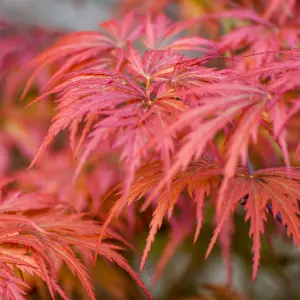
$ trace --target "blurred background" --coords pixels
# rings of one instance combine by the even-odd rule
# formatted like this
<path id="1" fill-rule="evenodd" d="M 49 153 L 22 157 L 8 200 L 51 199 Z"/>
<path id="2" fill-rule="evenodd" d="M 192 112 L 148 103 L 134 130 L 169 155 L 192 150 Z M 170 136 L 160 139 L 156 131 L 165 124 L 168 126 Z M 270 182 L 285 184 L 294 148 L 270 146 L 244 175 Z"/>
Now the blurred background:
<path id="1" fill-rule="evenodd" d="M 53 29 L 70 30 L 79 30 L 96 29 L 99 22 L 111 17 L 112 11 L 112 7 L 119 1 L 113 0 L 105 0 L 101 1 L 93 0 L 78 0 L 76 1 L 68 0 L 0 0 L 0 17 L 15 22 L 29 26 L 32 25 L 38 25 Z"/>
<path id="2" fill-rule="evenodd" d="M 91 0 L 0 0 L 0 19 L 3 24 L 0 39 L 0 74 L 1 104 L 0 151 L 1 157 L 0 170 L 4 175 L 11 166 L 17 169 L 28 164 L 45 135 L 50 121 L 51 113 L 40 122 L 45 107 L 41 108 L 27 117 L 27 113 L 23 111 L 23 104 L 19 102 L 18 91 L 15 95 L 15 87 L 18 82 L 14 84 L 16 70 L 23 67 L 38 53 L 49 46 L 60 36 L 66 32 L 84 30 L 97 30 L 98 23 L 119 15 L 132 8 L 148 6 L 155 10 L 160 10 L 166 2 L 170 2 L 164 11 L 174 20 L 190 16 L 196 16 L 210 11 L 214 1 L 198 0 L 169 1 L 155 0 L 151 1 Z M 154 244 L 145 269 L 141 276 L 156 300 L 233 299 L 287 300 L 300 299 L 300 251 L 294 247 L 289 242 L 274 235 L 272 229 L 263 241 L 261 265 L 258 278 L 254 284 L 251 280 L 252 265 L 251 242 L 248 237 L 249 224 L 244 222 L 244 213 L 237 213 L 235 217 L 236 229 L 233 238 L 233 278 L 231 287 L 226 286 L 227 278 L 226 268 L 220 255 L 220 249 L 216 248 L 208 260 L 204 260 L 205 251 L 212 233 L 211 215 L 208 211 L 203 230 L 198 241 L 194 246 L 191 235 L 183 238 L 172 231 L 171 225 L 163 225 Z M 92 274 L 97 297 L 104 300 L 116 300 L 145 299 L 135 284 L 121 269 L 100 262 Z M 139 231 L 131 241 L 139 252 L 124 254 L 138 271 L 141 251 L 144 247 L 151 215 L 138 216 Z M 158 282 L 153 287 L 152 280 L 156 267 L 169 240 L 173 241 L 166 254 L 170 259 Z M 29 299 L 47 299 L 48 295 L 33 291 Z M 77 283 L 64 277 L 66 287 L 74 287 Z M 74 299 L 83 299 L 81 295 L 74 293 Z M 13 106 L 14 110 L 8 110 L 9 105 Z M 183 225 L 178 218 L 179 226 Z"/>

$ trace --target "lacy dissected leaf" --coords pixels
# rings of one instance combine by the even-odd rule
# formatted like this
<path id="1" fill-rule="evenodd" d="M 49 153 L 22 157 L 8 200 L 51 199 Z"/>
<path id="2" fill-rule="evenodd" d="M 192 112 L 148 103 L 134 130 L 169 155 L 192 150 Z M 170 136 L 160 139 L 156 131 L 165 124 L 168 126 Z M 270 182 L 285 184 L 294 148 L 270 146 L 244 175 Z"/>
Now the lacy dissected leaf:
<path id="1" fill-rule="evenodd" d="M 215 209 L 216 229 L 207 252 L 209 254 L 218 237 L 229 275 L 231 266 L 230 252 L 233 227 L 232 213 L 241 199 L 246 211 L 246 219 L 250 221 L 250 235 L 253 239 L 253 279 L 257 273 L 260 256 L 260 238 L 269 211 L 286 227 L 288 235 L 293 235 L 295 245 L 299 245 L 299 170 L 291 168 L 290 134 L 289 123 L 299 112 L 299 51 L 295 49 L 299 46 L 299 5 L 293 0 L 264 1 L 260 6 L 248 1 L 238 2 L 241 8 L 217 12 L 233 5 L 227 0 L 210 5 L 216 12 L 200 20 L 227 19 L 222 22 L 220 43 L 198 36 L 187 36 L 189 26 L 199 25 L 199 20 L 172 22 L 163 14 L 130 12 L 118 20 L 111 20 L 101 24 L 101 32 L 85 32 L 68 35 L 35 60 L 31 66 L 36 69 L 29 81 L 25 93 L 41 70 L 49 70 L 55 62 L 54 74 L 44 87 L 43 93 L 30 103 L 37 102 L 51 95 L 55 96 L 56 112 L 46 137 L 31 165 L 37 164 L 48 147 L 63 130 L 69 130 L 69 145 L 78 161 L 77 168 L 67 159 L 50 163 L 57 158 L 46 152 L 39 170 L 18 177 L 21 188 L 33 194 L 9 194 L 0 204 L 0 220 L 5 228 L 3 235 L 5 249 L 12 250 L 11 244 L 16 244 L 21 253 L 0 251 L 0 264 L 2 257 L 25 272 L 38 275 L 47 283 L 52 298 L 55 292 L 63 293 L 55 282 L 58 265 L 65 264 L 80 279 L 89 295 L 93 294 L 87 270 L 94 251 L 110 261 L 116 262 L 130 274 L 147 294 L 146 289 L 118 251 L 131 246 L 121 237 L 107 228 L 111 221 L 127 205 L 131 227 L 136 205 L 130 205 L 143 197 L 142 211 L 151 205 L 154 211 L 149 234 L 141 264 L 142 269 L 155 237 L 166 217 L 172 228 L 166 248 L 159 262 L 156 275 L 160 275 L 164 267 L 176 249 L 196 224 L 194 240 L 196 241 L 202 226 L 206 195 Z M 125 179 L 120 189 L 120 197 L 115 203 L 102 227 L 81 214 L 71 212 L 60 203 L 80 202 L 75 211 L 83 211 L 89 205 L 90 195 L 99 199 L 104 192 L 100 185 L 108 187 L 117 173 Z M 256 148 L 261 148 L 259 136 L 263 129 L 274 143 L 276 155 L 264 148 L 264 157 L 269 156 L 268 166 L 278 166 L 282 157 L 288 168 L 260 170 L 252 174 L 253 168 L 261 167 L 260 161 L 251 161 Z M 92 154 L 100 153 L 104 149 L 114 154 L 122 163 L 112 172 L 102 168 L 102 159 L 87 163 Z M 5 290 L 25 291 L 26 287 L 13 278 L 14 285 Z M 0 133 L 4 156 L 8 156 L 7 137 Z M 203 154 L 213 147 L 218 163 Z M 182 208 L 178 199 L 186 192 L 185 198 L 190 204 Z M 61 152 L 68 155 L 67 143 L 63 143 Z M 85 172 L 90 168 L 97 171 L 90 177 Z M 112 245 L 107 239 L 112 239 L 125 246 Z M 45 196 L 46 191 L 54 194 L 59 200 Z M 77 179 L 76 185 L 70 184 L 72 175 Z M 98 216 L 106 217 L 106 206 Z M 215 55 L 220 49 L 227 57 Z M 298 135 L 294 130 L 293 139 L 298 141 Z M 206 36 L 213 36 L 209 27 Z M 164 5 L 162 1 L 152 6 Z M 248 166 L 249 171 L 240 167 Z"/>
<path id="2" fill-rule="evenodd" d="M 101 228 L 99 224 L 86 218 L 84 214 L 76 214 L 61 206 L 56 205 L 52 202 L 38 204 L 38 196 L 42 199 L 43 195 L 24 195 L 20 196 L 20 205 L 19 210 L 15 204 L 17 195 L 15 193 L 14 198 L 8 197 L 7 203 L 3 202 L 0 217 L 0 225 L 1 229 L 0 240 L 0 263 L 2 264 L 1 271 L 7 277 L 3 276 L 1 286 L 6 287 L 2 295 L 10 295 L 7 299 L 25 299 L 23 298 L 16 298 L 15 295 L 25 293 L 19 288 L 28 286 L 10 269 L 14 266 L 22 272 L 39 276 L 47 284 L 51 297 L 55 299 L 55 292 L 59 293 L 63 299 L 69 299 L 56 282 L 59 269 L 62 263 L 65 263 L 73 274 L 79 278 L 84 288 L 91 299 L 95 299 L 94 293 L 86 267 L 79 259 L 77 253 L 80 253 L 81 258 L 85 260 L 85 264 L 91 262 Z M 141 281 L 122 256 L 118 252 L 125 247 L 104 242 L 98 253 L 104 258 L 119 265 L 119 266 L 127 271 L 150 298 L 152 298 Z M 126 241 L 116 233 L 108 229 L 104 239 L 113 239 L 127 245 Z M 4 281 L 8 279 L 11 283 Z"/>
<path id="3" fill-rule="evenodd" d="M 196 212 L 197 226 L 194 240 L 196 241 L 201 228 L 203 217 L 203 211 L 205 195 L 210 195 L 211 184 L 217 182 L 219 177 L 222 173 L 222 169 L 219 164 L 214 162 L 209 156 L 204 156 L 201 160 L 193 162 L 184 172 L 180 172 L 174 177 L 169 189 L 162 190 L 155 202 L 155 208 L 150 226 L 150 231 L 148 237 L 141 264 L 141 270 L 144 265 L 154 239 L 157 232 L 161 226 L 165 215 L 171 216 L 179 196 L 184 189 L 187 188 L 189 195 L 194 198 L 197 207 Z M 163 164 L 158 161 L 153 161 L 139 169 L 127 200 L 127 205 L 141 198 L 147 194 L 159 183 L 162 178 L 164 173 Z M 103 226 L 103 232 L 105 232 L 106 227 L 122 206 L 122 198 L 116 202 Z M 142 210 L 144 210 L 154 201 L 153 197 L 149 197 L 142 205 Z M 168 192 L 170 189 L 170 195 Z"/>
<path id="4" fill-rule="evenodd" d="M 267 29 L 260 25 L 255 25 L 242 28 L 226 35 L 223 39 L 223 41 L 220 47 L 225 50 L 236 51 L 240 50 L 241 48 L 249 45 L 250 49 L 246 52 L 243 53 L 243 55 L 248 56 L 248 59 L 242 59 L 242 61 L 236 60 L 237 64 L 242 68 L 258 67 L 262 64 L 266 64 L 272 61 L 277 52 L 281 50 L 280 44 L 276 41 L 277 37 L 276 34 L 271 31 L 271 33 L 268 32 L 269 28 Z M 264 36 L 264 39 L 257 39 L 258 36 Z M 252 55 L 257 54 L 259 55 Z"/>
<path id="5" fill-rule="evenodd" d="M 250 230 L 249 234 L 253 239 L 253 280 L 257 274 L 260 256 L 260 236 L 264 231 L 264 223 L 266 220 L 268 209 L 268 202 L 273 207 L 272 211 L 275 219 L 280 212 L 282 220 L 282 224 L 287 227 L 287 236 L 293 235 L 294 243 L 298 246 L 300 241 L 299 228 L 300 224 L 299 211 L 300 174 L 298 169 L 292 169 L 289 173 L 285 168 L 262 169 L 251 175 L 247 170 L 238 169 L 236 175 L 228 180 L 227 186 L 225 192 L 226 197 L 222 198 L 222 202 L 218 203 L 219 209 L 216 214 L 217 226 L 206 254 L 209 254 L 218 236 L 230 220 L 230 215 L 240 201 L 248 194 L 248 199 L 245 205 L 246 213 L 246 220 L 250 219 Z M 193 164 L 173 179 L 171 187 L 171 194 L 169 198 L 166 191 L 161 190 L 161 194 L 158 196 L 156 206 L 150 226 L 151 226 L 141 266 L 142 268 L 155 235 L 162 223 L 163 219 L 167 212 L 171 213 L 180 193 L 187 186 L 189 190 L 195 190 L 193 196 L 199 207 L 196 237 L 199 233 L 202 220 L 202 212 L 205 189 L 208 188 L 208 195 L 210 188 L 210 180 L 223 176 L 221 167 L 217 164 L 209 164 L 206 160 L 206 164 L 201 165 Z M 159 181 L 164 173 L 159 169 L 160 163 L 156 162 L 152 163 L 140 169 L 137 173 L 137 178 L 130 195 L 128 199 L 128 203 L 139 199 L 151 191 Z M 228 260 L 227 233 L 221 240 L 222 247 L 224 250 L 224 257 Z M 118 201 L 112 210 L 109 219 L 113 217 L 119 205 Z M 142 209 L 145 209 L 153 198 L 151 197 L 143 204 Z M 199 192 L 202 196 L 198 198 Z"/>
<path id="6" fill-rule="evenodd" d="M 52 47 L 40 55 L 31 63 L 31 68 L 36 69 L 30 78 L 24 91 L 23 96 L 26 94 L 33 81 L 39 72 L 56 61 L 60 66 L 56 72 L 47 83 L 45 90 L 49 90 L 53 86 L 58 83 L 62 76 L 76 70 L 84 70 L 88 68 L 101 69 L 107 69 L 113 71 L 121 69 L 128 58 L 126 46 L 127 42 L 133 42 L 141 36 L 146 46 L 150 49 L 176 51 L 176 52 L 187 51 L 198 51 L 208 53 L 216 53 L 216 46 L 214 42 L 197 36 L 178 38 L 174 41 L 168 41 L 173 39 L 183 30 L 195 22 L 185 21 L 172 24 L 164 14 L 159 14 L 152 23 L 150 15 L 144 16 L 140 16 L 134 11 L 127 13 L 119 22 L 113 19 L 100 24 L 102 32 L 81 32 L 70 34 L 62 38 Z M 146 19 L 145 22 L 136 23 L 136 19 Z"/>
<path id="7" fill-rule="evenodd" d="M 148 155 L 144 150 L 147 143 L 166 127 L 176 121 L 178 117 L 186 108 L 184 103 L 175 99 L 174 91 L 150 86 L 146 89 L 140 86 L 138 82 L 120 73 L 113 74 L 103 71 L 90 71 L 77 74 L 53 89 L 49 93 L 55 92 L 60 94 L 58 112 L 40 149 L 32 163 L 32 166 L 40 159 L 41 155 L 57 134 L 65 128 L 70 128 L 71 137 L 76 135 L 78 124 L 82 121 L 86 124 L 76 147 L 78 150 L 81 144 L 85 141 L 84 150 L 80 158 L 76 173 L 76 177 L 89 156 L 100 143 L 109 142 L 112 149 L 122 149 L 121 160 L 125 162 L 126 179 L 124 191 L 124 195 L 128 194 L 129 188 L 133 181 L 135 171 L 141 164 L 141 159 Z M 163 144 L 157 146 L 155 150 L 168 161 L 173 145 L 170 138 L 162 138 Z M 153 94 L 147 91 L 152 90 Z"/>
<path id="8" fill-rule="evenodd" d="M 226 147 L 226 151 L 225 155 L 226 163 L 224 168 L 225 178 L 221 192 L 226 187 L 227 179 L 233 176 L 241 158 L 242 165 L 246 165 L 249 144 L 251 139 L 255 142 L 259 127 L 262 121 L 262 115 L 269 98 L 268 94 L 265 90 L 247 85 L 238 83 L 218 83 L 206 85 L 201 88 L 194 89 L 198 94 L 200 99 L 198 107 L 184 113 L 179 117 L 178 121 L 167 128 L 165 134 L 168 135 L 187 127 L 191 128 L 190 132 L 185 136 L 182 142 L 182 147 L 178 150 L 170 168 L 164 178 L 159 184 L 155 191 L 156 193 L 178 172 L 185 169 L 191 160 L 199 158 L 214 139 L 219 132 L 231 128 L 231 130 Z"/>
<path id="9" fill-rule="evenodd" d="M 277 53 L 281 50 L 292 49 L 298 47 L 300 31 L 297 26 L 291 26 L 288 16 L 290 15 L 292 10 L 299 11 L 299 7 L 296 7 L 296 1 L 286 1 L 290 3 L 280 1 L 269 1 L 269 5 L 265 8 L 262 16 L 253 11 L 245 9 L 237 9 L 213 14 L 214 17 L 239 19 L 251 21 L 248 24 L 242 21 L 241 26 L 222 36 L 220 47 L 220 51 L 228 51 L 235 56 L 237 52 L 240 59 L 232 61 L 240 68 L 247 69 L 269 63 L 277 57 Z M 284 7 L 284 10 L 278 9 Z M 299 22 L 295 20 L 295 23 Z"/>
<path id="10" fill-rule="evenodd" d="M 282 220 L 282 224 L 287 227 L 287 236 L 293 236 L 294 244 L 299 245 L 300 241 L 299 228 L 300 224 L 299 213 L 300 174 L 299 169 L 292 169 L 288 171 L 284 168 L 275 168 L 271 169 L 264 169 L 256 171 L 254 174 L 249 174 L 246 170 L 238 172 L 233 178 L 229 180 L 225 193 L 226 197 L 220 204 L 220 212 L 217 216 L 217 225 L 206 254 L 209 254 L 224 224 L 228 219 L 231 213 L 244 196 L 249 195 L 245 205 L 246 213 L 246 220 L 250 220 L 250 230 L 249 234 L 253 240 L 253 280 L 256 277 L 259 265 L 261 244 L 260 241 L 260 235 L 264 233 L 264 224 L 266 220 L 268 208 L 267 203 L 272 204 L 274 219 L 280 213 Z"/>
<path id="11" fill-rule="evenodd" d="M 0 282 L 1 280 L 0 295 L 5 299 L 13 300 L 22 299 L 27 299 L 25 298 L 26 294 L 26 291 L 30 289 L 30 286 L 29 286 L 23 281 L 17 277 L 15 275 L 12 269 L 8 266 L 6 261 L 6 263 L 1 263 L 0 266 Z M 13 264 L 17 262 L 20 266 L 23 262 L 20 260 L 13 260 Z M 8 261 L 13 258 L 9 256 L 5 257 Z"/>
<path id="12" fill-rule="evenodd" d="M 288 132 L 287 128 L 289 127 L 292 118 L 298 114 L 300 106 L 299 103 L 299 82 L 298 78 L 299 70 L 299 50 L 293 50 L 291 51 L 282 51 L 278 53 L 277 59 L 262 67 L 257 68 L 247 72 L 247 76 L 253 80 L 258 80 L 266 86 L 270 94 L 271 100 L 268 105 L 268 111 L 269 115 L 265 120 L 273 122 L 273 126 L 270 128 L 274 137 L 279 145 L 281 149 L 286 163 L 289 164 L 289 152 L 287 140 Z"/>
<path id="13" fill-rule="evenodd" d="M 212 41 L 198 36 L 190 37 L 178 37 L 181 33 L 192 25 L 195 24 L 195 20 L 190 20 L 173 23 L 163 14 L 161 13 L 154 18 L 151 17 L 150 14 L 147 15 L 145 23 L 145 33 L 143 37 L 143 42 L 148 49 L 162 49 L 160 50 L 170 49 L 176 51 L 197 51 L 211 54 L 216 53 L 217 44 Z"/>
<path id="14" fill-rule="evenodd" d="M 22 194 L 19 192 L 15 192 L 17 193 L 12 193 L 5 197 L 4 202 L 1 198 L 0 209 L 0 213 L 11 212 L 16 212 L 34 210 L 38 210 L 48 208 L 59 203 L 56 198 L 48 194 L 38 194 L 34 193 L 30 194 Z"/>
<path id="15" fill-rule="evenodd" d="M 203 58 L 199 58 L 178 62 L 174 67 L 170 80 L 171 87 L 175 89 L 177 96 L 181 98 L 185 103 L 189 103 L 191 106 L 198 105 L 198 98 L 192 103 L 193 98 L 190 92 L 189 93 L 190 89 L 198 87 L 204 87 L 209 84 L 215 83 L 219 83 L 223 81 L 231 80 L 236 77 L 232 71 L 230 74 L 225 71 L 218 71 L 212 68 L 204 67 L 204 64 L 210 59 L 207 57 Z M 197 96 L 197 93 L 194 94 Z"/>
<path id="16" fill-rule="evenodd" d="M 149 91 L 160 89 L 163 90 L 169 90 L 170 94 L 175 90 L 177 97 L 181 97 L 185 101 L 185 89 L 204 86 L 210 83 L 220 82 L 221 80 L 225 80 L 234 76 L 225 71 L 218 71 L 212 68 L 205 67 L 205 64 L 210 61 L 211 57 L 207 57 L 190 59 L 181 54 L 172 52 L 171 50 L 148 50 L 141 56 L 135 48 L 129 46 L 129 54 L 128 58 L 130 63 L 128 67 L 130 73 L 141 78 L 143 84 L 149 87 Z"/>
<path id="17" fill-rule="evenodd" d="M 279 138 L 291 118 L 299 112 L 300 105 L 299 102 L 299 93 L 298 93 L 300 85 L 299 78 L 299 50 L 294 50 L 292 51 L 286 51 L 278 53 L 279 58 L 271 62 L 266 66 L 254 69 L 247 73 L 248 78 L 255 78 L 265 83 L 272 97 L 272 104 L 274 124 L 274 135 Z"/>
<path id="18" fill-rule="evenodd" d="M 61 39 L 53 46 L 43 53 L 35 58 L 31 65 L 31 67 L 36 69 L 29 80 L 23 95 L 25 95 L 37 74 L 48 65 L 52 64 L 54 62 L 60 62 L 61 65 L 57 72 L 52 76 L 51 81 L 47 82 L 48 87 L 50 86 L 63 75 L 75 69 L 81 69 L 92 64 L 97 66 L 98 68 L 107 66 L 107 59 L 112 53 L 114 62 L 112 64 L 115 66 L 122 63 L 123 59 L 123 52 L 122 48 L 125 46 L 127 41 L 133 41 L 140 36 L 142 29 L 142 25 L 137 25 L 135 21 L 136 12 L 128 12 L 119 22 L 113 19 L 100 24 L 100 28 L 102 32 L 91 31 L 83 32 L 77 32 L 67 35 Z M 104 60 L 100 58 L 103 56 L 107 56 Z"/>
<path id="19" fill-rule="evenodd" d="M 175 66 L 183 59 L 183 55 L 175 53 L 170 50 L 148 50 L 141 56 L 139 52 L 129 45 L 129 52 L 128 59 L 130 64 L 129 67 L 131 72 L 136 76 L 141 76 L 145 80 L 145 84 L 149 84 L 151 80 L 158 81 L 167 81 L 168 77 L 170 77 Z"/>

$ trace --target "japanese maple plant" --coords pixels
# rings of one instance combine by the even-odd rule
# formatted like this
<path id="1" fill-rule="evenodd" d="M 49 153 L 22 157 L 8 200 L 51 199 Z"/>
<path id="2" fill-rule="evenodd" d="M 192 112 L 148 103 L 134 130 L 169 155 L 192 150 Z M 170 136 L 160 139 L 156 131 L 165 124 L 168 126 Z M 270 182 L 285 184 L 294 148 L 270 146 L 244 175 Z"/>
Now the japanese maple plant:
<path id="1" fill-rule="evenodd" d="M 201 243 L 201 230 L 207 209 L 213 210 L 215 227 L 206 251 L 207 258 L 218 240 L 227 266 L 229 282 L 231 277 L 230 241 L 234 230 L 234 215 L 236 210 L 242 211 L 250 225 L 249 234 L 253 241 L 253 281 L 259 272 L 261 241 L 266 221 L 279 227 L 296 246 L 300 245 L 299 201 L 300 197 L 299 143 L 299 126 L 292 126 L 299 119 L 300 53 L 298 49 L 300 32 L 300 7 L 298 2 L 274 0 L 256 6 L 256 1 L 241 1 L 244 5 L 234 6 L 227 1 L 216 1 L 215 11 L 197 18 L 172 21 L 164 14 L 154 11 L 135 10 L 125 13 L 122 18 L 101 23 L 98 31 L 78 32 L 66 35 L 28 64 L 31 74 L 22 96 L 27 101 L 34 87 L 38 87 L 39 95 L 33 100 L 29 100 L 23 114 L 39 106 L 39 112 L 47 109 L 54 117 L 41 145 L 33 158 L 30 154 L 31 164 L 29 170 L 18 170 L 3 178 L 1 183 L 3 199 L 0 205 L 1 240 L 0 261 L 0 293 L 7 299 L 22 299 L 28 291 L 28 283 L 15 272 L 35 274 L 45 282 L 53 299 L 57 291 L 63 299 L 69 298 L 57 282 L 57 274 L 63 262 L 78 277 L 90 298 L 95 299 L 87 268 L 91 267 L 99 255 L 126 270 L 144 291 L 148 298 L 152 297 L 133 269 L 120 253 L 125 248 L 132 249 L 129 231 L 136 230 L 135 215 L 151 211 L 152 218 L 140 266 L 143 270 L 152 245 L 163 222 L 177 225 L 157 267 L 155 280 L 159 279 L 165 265 L 176 249 L 190 235 L 194 235 L 194 243 Z M 108 156 L 113 157 L 112 161 L 106 162 Z M 41 126 L 47 127 L 45 120 Z"/>

